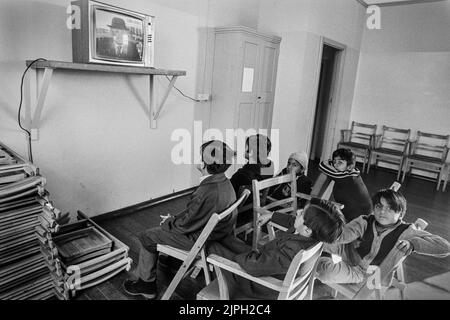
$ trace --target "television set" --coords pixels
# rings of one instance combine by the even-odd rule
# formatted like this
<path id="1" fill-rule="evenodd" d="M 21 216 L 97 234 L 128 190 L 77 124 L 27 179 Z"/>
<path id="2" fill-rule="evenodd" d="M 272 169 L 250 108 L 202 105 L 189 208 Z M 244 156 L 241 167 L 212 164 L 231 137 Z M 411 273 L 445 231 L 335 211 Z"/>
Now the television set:
<path id="1" fill-rule="evenodd" d="M 79 24 L 72 28 L 72 44 L 73 62 L 78 63 L 90 63 L 109 64 L 131 66 L 154 67 L 154 23 L 155 17 L 146 14 L 140 13 L 92 0 L 78 0 L 71 2 L 73 12 L 79 14 Z"/>

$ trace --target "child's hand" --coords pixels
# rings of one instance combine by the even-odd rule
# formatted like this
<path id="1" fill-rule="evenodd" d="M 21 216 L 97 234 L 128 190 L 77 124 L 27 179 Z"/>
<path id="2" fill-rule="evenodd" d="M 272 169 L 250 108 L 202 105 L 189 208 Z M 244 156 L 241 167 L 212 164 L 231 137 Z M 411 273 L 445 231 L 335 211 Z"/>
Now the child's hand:
<path id="1" fill-rule="evenodd" d="M 166 214 L 168 215 L 160 215 L 161 219 L 162 219 L 160 223 L 160 225 L 163 225 L 167 219 L 171 218 L 173 216 L 170 214 Z"/>
<path id="2" fill-rule="evenodd" d="M 397 249 L 398 249 L 406 255 L 410 255 L 413 250 L 413 246 L 411 243 L 411 242 L 404 240 L 400 241 L 398 241 L 397 245 Z"/>

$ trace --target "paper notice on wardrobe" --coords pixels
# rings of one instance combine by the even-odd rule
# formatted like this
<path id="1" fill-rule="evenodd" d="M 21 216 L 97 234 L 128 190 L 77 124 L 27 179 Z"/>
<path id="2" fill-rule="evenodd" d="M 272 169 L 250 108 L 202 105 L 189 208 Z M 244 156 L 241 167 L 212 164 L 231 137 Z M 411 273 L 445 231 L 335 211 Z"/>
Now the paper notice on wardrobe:
<path id="1" fill-rule="evenodd" d="M 242 86 L 242 92 L 252 92 L 253 90 L 254 71 L 254 69 L 252 68 L 244 68 Z"/>

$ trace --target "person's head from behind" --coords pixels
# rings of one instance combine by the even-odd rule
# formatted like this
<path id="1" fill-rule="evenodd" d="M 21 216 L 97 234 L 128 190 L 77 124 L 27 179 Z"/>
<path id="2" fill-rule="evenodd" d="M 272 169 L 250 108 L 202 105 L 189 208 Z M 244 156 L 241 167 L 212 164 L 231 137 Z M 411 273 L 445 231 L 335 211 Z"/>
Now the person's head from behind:
<path id="1" fill-rule="evenodd" d="M 200 151 L 201 153 L 201 163 L 196 167 L 203 175 L 210 174 L 218 174 L 223 173 L 230 167 L 232 163 L 232 159 L 234 155 L 234 151 L 228 147 L 226 143 L 216 140 L 212 140 L 203 144 Z"/>
<path id="2" fill-rule="evenodd" d="M 389 189 L 384 189 L 379 191 L 372 197 L 372 201 L 374 208 L 374 215 L 376 220 L 380 225 L 387 226 L 396 224 L 400 220 L 402 220 L 406 212 L 407 208 L 407 202 L 404 196 L 400 192 Z"/>
<path id="3" fill-rule="evenodd" d="M 347 170 L 351 170 L 354 168 L 356 160 L 356 156 L 354 154 L 350 149 L 336 149 L 338 150 L 334 151 L 332 156 L 333 164 L 334 168 L 340 172 L 346 171 Z"/>
<path id="4" fill-rule="evenodd" d="M 332 202 L 320 199 L 313 198 L 306 206 L 303 210 L 298 210 L 294 226 L 297 233 L 303 236 L 312 238 L 318 241 L 328 243 L 334 243 L 341 234 L 345 223 L 345 219 L 339 208 Z"/>
<path id="5" fill-rule="evenodd" d="M 289 174 L 293 172 L 295 172 L 296 175 L 300 175 L 304 174 L 308 166 L 308 157 L 306 153 L 302 151 L 303 152 L 298 152 L 291 154 L 288 160 L 287 166 L 286 168 Z"/>
<path id="6" fill-rule="evenodd" d="M 267 136 L 260 134 L 247 137 L 245 145 L 245 158 L 252 164 L 267 164 L 270 162 L 267 158 L 271 151 L 272 145 L 271 140 Z"/>

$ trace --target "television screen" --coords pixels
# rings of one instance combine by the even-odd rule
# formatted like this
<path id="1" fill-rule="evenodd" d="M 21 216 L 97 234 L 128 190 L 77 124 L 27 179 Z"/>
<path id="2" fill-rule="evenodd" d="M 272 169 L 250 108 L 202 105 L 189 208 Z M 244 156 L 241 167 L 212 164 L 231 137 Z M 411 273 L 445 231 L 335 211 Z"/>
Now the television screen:
<path id="1" fill-rule="evenodd" d="M 94 12 L 95 21 L 94 28 L 95 50 L 96 58 L 107 59 L 117 61 L 121 61 L 141 63 L 144 61 L 144 28 L 145 24 L 142 19 L 124 14 L 96 8 Z"/>

